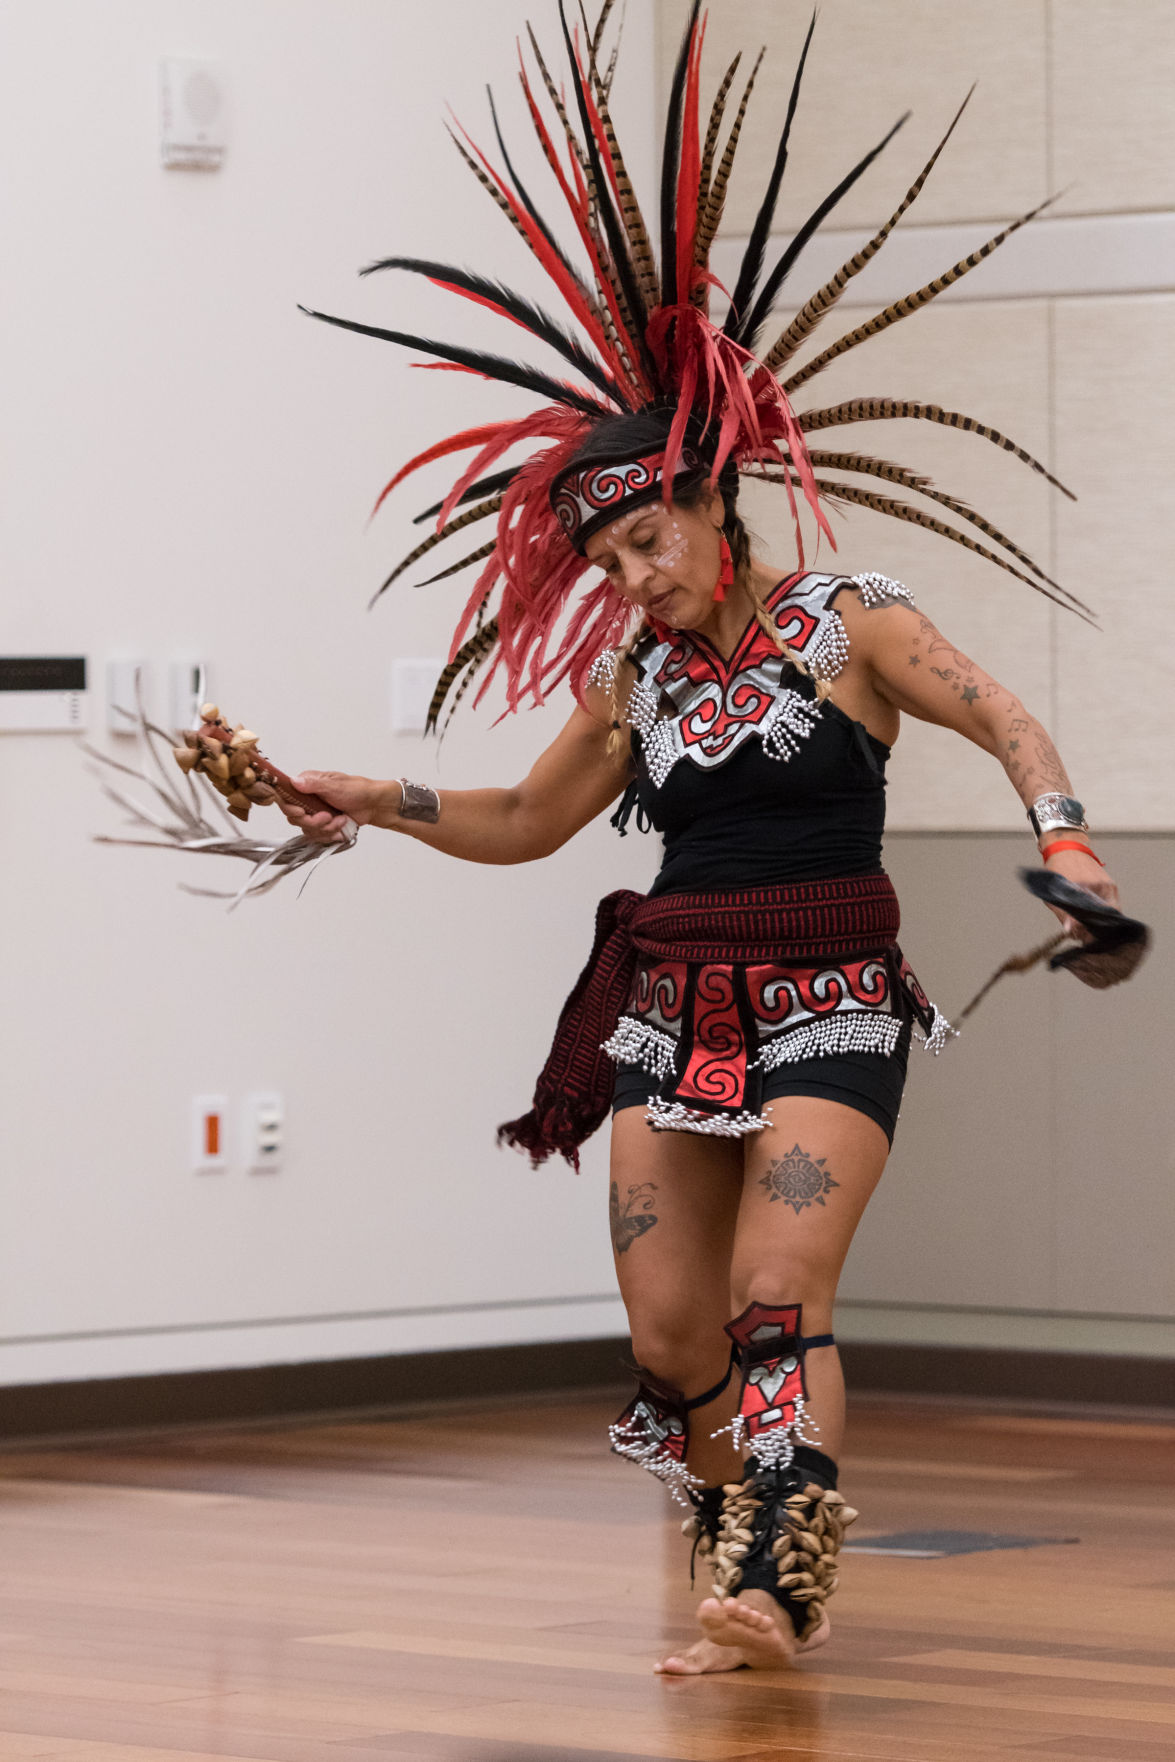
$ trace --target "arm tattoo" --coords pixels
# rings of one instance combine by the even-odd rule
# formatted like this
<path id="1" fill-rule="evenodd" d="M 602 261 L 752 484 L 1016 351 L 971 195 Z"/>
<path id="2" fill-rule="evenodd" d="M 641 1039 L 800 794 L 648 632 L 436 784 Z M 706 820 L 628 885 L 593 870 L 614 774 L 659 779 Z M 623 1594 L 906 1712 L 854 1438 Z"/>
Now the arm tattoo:
<path id="1" fill-rule="evenodd" d="M 658 1218 L 653 1209 L 656 1184 L 648 1182 L 628 1186 L 626 1200 L 621 1204 L 617 1182 L 612 1182 L 610 1186 L 609 1206 L 611 1239 L 614 1251 L 618 1256 L 626 1252 L 633 1243 L 657 1224 Z"/>
<path id="2" fill-rule="evenodd" d="M 813 1203 L 823 1206 L 828 1193 L 840 1185 L 826 1172 L 826 1158 L 814 1159 L 796 1143 L 787 1156 L 770 1162 L 766 1176 L 758 1183 L 767 1193 L 769 1202 L 780 1200 L 791 1206 L 796 1214 Z"/>
<path id="3" fill-rule="evenodd" d="M 1009 697 L 1008 704 L 1010 712 L 1003 732 L 998 741 L 998 752 L 1007 773 L 1026 805 L 1043 793 L 1054 790 L 1071 794 L 1072 787 L 1062 761 L 1053 742 L 1043 727 L 1025 714 L 1018 700 Z"/>
<path id="4" fill-rule="evenodd" d="M 925 639 L 927 657 L 937 657 L 940 663 L 929 668 L 967 707 L 976 709 L 995 744 L 987 750 L 995 751 L 1026 806 L 1040 794 L 1052 791 L 1072 793 L 1072 786 L 1058 751 L 1044 728 L 1025 713 L 1022 703 L 992 680 L 981 687 L 972 662 L 944 638 L 930 620 L 919 614 L 920 637 L 913 638 L 913 648 L 920 648 Z M 983 703 L 1003 696 L 1008 719 L 1000 732 L 997 705 L 984 712 Z M 920 656 L 910 655 L 910 665 L 920 665 Z"/>
<path id="5" fill-rule="evenodd" d="M 946 639 L 928 619 L 920 618 L 921 633 L 927 640 L 927 653 L 941 657 L 942 665 L 931 665 L 930 671 L 947 685 L 967 705 L 974 705 L 979 699 L 980 691 L 975 676 L 974 663 Z M 918 665 L 921 659 L 911 656 L 910 665 Z M 920 647 L 921 638 L 914 638 L 914 647 Z"/>

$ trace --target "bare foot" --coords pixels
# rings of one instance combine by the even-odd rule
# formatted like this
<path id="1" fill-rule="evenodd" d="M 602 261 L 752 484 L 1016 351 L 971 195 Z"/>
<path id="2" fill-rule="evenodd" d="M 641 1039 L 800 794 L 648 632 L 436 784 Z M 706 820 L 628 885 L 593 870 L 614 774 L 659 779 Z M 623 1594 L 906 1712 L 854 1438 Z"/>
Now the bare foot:
<path id="1" fill-rule="evenodd" d="M 701 1603 L 697 1614 L 705 1637 L 683 1652 L 669 1656 L 655 1666 L 657 1673 L 675 1675 L 710 1674 L 746 1667 L 762 1669 L 787 1669 L 799 1652 L 812 1650 L 825 1642 L 830 1631 L 827 1617 L 802 1648 L 797 1645 L 790 1620 L 778 1603 L 767 1592 L 751 1590 L 723 1602 L 711 1597 Z"/>

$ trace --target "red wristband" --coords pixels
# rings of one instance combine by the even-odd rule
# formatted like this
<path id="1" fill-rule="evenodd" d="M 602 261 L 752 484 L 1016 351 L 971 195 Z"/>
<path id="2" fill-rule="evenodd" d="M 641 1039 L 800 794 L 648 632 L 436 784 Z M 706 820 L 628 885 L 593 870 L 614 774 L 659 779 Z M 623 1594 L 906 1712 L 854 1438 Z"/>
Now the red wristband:
<path id="1" fill-rule="evenodd" d="M 1042 848 L 1040 854 L 1044 862 L 1053 854 L 1059 851 L 1069 850 L 1080 851 L 1088 855 L 1101 866 L 1105 866 L 1104 862 L 1094 853 L 1090 847 L 1076 840 L 1058 840 Z"/>

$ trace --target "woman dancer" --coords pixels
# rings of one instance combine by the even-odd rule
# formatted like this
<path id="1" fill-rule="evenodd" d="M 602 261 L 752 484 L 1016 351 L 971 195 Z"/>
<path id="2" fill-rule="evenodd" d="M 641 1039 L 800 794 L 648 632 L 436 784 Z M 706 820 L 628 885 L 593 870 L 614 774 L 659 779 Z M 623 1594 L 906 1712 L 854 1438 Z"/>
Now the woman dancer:
<path id="1" fill-rule="evenodd" d="M 1016 698 L 944 639 L 902 586 L 881 575 L 842 577 L 754 559 L 737 507 L 740 470 L 778 482 L 826 528 L 822 503 L 833 496 L 932 527 L 1066 604 L 1071 598 L 989 523 L 903 467 L 854 453 L 812 454 L 805 433 L 858 420 L 927 419 L 974 431 L 1044 471 L 1005 436 L 939 407 L 874 398 L 796 415 L 790 396 L 834 356 L 910 313 L 981 258 L 975 256 L 780 380 L 778 375 L 920 189 L 929 164 L 887 227 L 798 313 L 762 360 L 752 351 L 796 249 L 765 278 L 762 266 L 800 75 L 763 207 L 722 328 L 710 321 L 708 257 L 747 95 L 715 165 L 730 69 L 701 138 L 697 106 L 700 24 L 694 6 L 671 91 L 662 184 L 659 270 L 614 137 L 598 55 L 606 11 L 590 42 L 567 45 L 579 131 L 538 58 L 567 146 L 560 154 L 524 75 L 531 115 L 586 254 L 591 279 L 579 273 L 513 172 L 469 161 L 547 269 L 584 331 L 582 342 L 501 284 L 433 262 L 386 259 L 506 313 L 575 364 L 580 386 L 475 351 L 328 319 L 536 389 L 552 401 L 537 416 L 466 431 L 403 469 L 464 448 L 476 455 L 438 509 L 438 529 L 400 568 L 464 525 L 496 515 L 496 537 L 464 561 L 483 563 L 433 706 L 490 659 L 513 707 L 569 675 L 578 704 L 559 736 L 516 788 L 453 791 L 316 770 L 295 781 L 337 811 L 287 816 L 322 842 L 340 836 L 346 819 L 401 832 L 468 862 L 516 863 L 547 856 L 618 799 L 617 826 L 646 817 L 664 835 L 664 860 L 648 897 L 619 892 L 601 904 L 593 953 L 565 1008 L 530 1113 L 500 1131 L 536 1160 L 577 1147 L 613 1108 L 610 1208 L 615 1261 L 639 1368 L 637 1393 L 611 1430 L 613 1448 L 652 1470 L 693 1510 L 685 1529 L 716 1571 L 697 1644 L 658 1667 L 682 1675 L 779 1664 L 824 1642 L 838 1546 L 851 1513 L 836 1488 L 845 1396 L 831 1324 L 839 1271 L 891 1145 L 912 1035 L 936 1052 L 950 1032 L 899 952 L 897 902 L 881 864 L 885 771 L 903 711 L 967 737 L 1000 762 L 1028 812 L 1046 865 L 1113 903 L 1116 898 L 1050 737 Z M 917 506 L 845 480 L 856 475 L 903 486 L 978 528 L 997 552 Z M 524 463 L 490 472 L 510 446 L 544 442 Z M 874 154 L 823 203 L 814 226 Z M 598 579 L 577 601 L 572 593 L 586 569 Z"/>

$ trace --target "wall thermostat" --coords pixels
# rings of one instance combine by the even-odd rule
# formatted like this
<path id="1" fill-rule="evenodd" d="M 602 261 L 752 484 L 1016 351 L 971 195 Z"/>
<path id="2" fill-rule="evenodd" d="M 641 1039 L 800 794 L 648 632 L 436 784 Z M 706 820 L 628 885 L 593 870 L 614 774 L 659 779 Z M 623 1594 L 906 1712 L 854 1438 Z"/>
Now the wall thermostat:
<path id="1" fill-rule="evenodd" d="M 80 732 L 87 725 L 87 665 L 85 657 L 0 656 L 0 731 L 21 732 Z"/>
<path id="2" fill-rule="evenodd" d="M 217 169 L 222 163 L 226 145 L 227 95 L 223 69 L 218 63 L 183 59 L 166 59 L 160 63 L 161 93 L 161 152 L 164 166 L 174 168 Z"/>

